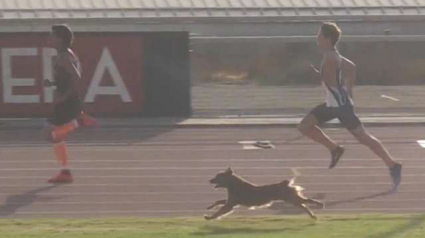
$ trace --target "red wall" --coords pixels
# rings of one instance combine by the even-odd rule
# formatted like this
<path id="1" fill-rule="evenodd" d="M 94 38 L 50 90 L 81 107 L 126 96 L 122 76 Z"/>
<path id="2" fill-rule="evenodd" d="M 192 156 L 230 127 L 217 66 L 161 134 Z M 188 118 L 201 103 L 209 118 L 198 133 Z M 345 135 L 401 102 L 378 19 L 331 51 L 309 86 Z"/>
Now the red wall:
<path id="1" fill-rule="evenodd" d="M 74 50 L 80 59 L 82 67 L 81 95 L 85 102 L 85 109 L 93 114 L 114 115 L 138 115 L 143 109 L 144 96 L 143 85 L 143 58 L 142 35 L 133 33 L 80 33 L 75 36 Z M 0 117 L 39 116 L 48 116 L 51 110 L 52 104 L 49 100 L 49 93 L 44 92 L 42 85 L 43 79 L 51 77 L 52 71 L 51 59 L 48 55 L 54 51 L 47 43 L 47 34 L 34 33 L 20 34 L 7 33 L 0 36 Z"/>

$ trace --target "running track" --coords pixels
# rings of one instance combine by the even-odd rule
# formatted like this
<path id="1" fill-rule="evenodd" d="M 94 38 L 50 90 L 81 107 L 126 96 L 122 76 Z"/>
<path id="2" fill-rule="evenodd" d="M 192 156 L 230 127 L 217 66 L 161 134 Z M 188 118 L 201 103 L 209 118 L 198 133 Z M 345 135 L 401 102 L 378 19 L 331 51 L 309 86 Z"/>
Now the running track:
<path id="1" fill-rule="evenodd" d="M 391 182 L 384 164 L 366 148 L 355 142 L 348 132 L 338 129 L 326 129 L 331 136 L 345 145 L 347 150 L 339 165 L 334 170 L 328 170 L 329 154 L 325 149 L 300 136 L 295 129 L 274 127 L 222 128 L 103 128 L 78 132 L 71 136 L 68 148 L 75 181 L 72 185 L 52 186 L 44 182 L 58 170 L 49 145 L 39 140 L 40 132 L 36 130 L 22 131 L 4 130 L 0 132 L 0 217 L 12 218 L 43 217 L 102 217 L 135 216 L 146 217 L 201 216 L 207 212 L 205 208 L 214 201 L 225 197 L 225 190 L 214 190 L 207 181 L 219 171 L 232 166 L 235 172 L 253 183 L 262 184 L 277 182 L 293 177 L 294 170 L 301 174 L 296 181 L 306 189 L 305 195 L 322 199 L 328 204 L 325 210 L 312 209 L 318 213 L 425 213 L 425 150 L 416 141 L 425 138 L 425 128 L 411 126 L 398 128 L 369 128 L 371 132 L 380 138 L 394 156 L 404 163 L 403 182 L 397 192 L 389 193 Z M 238 207 L 236 214 L 243 215 L 303 214 L 297 208 L 281 203 L 275 203 L 271 208 L 253 211 Z M 276 149 L 244 150 L 238 141 L 271 140 Z"/>

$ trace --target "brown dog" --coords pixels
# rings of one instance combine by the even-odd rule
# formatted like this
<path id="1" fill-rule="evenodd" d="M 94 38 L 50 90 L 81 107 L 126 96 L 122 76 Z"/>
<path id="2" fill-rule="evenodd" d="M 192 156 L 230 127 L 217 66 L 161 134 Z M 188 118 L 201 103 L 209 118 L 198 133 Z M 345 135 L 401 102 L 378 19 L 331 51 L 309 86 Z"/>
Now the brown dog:
<path id="1" fill-rule="evenodd" d="M 255 185 L 246 181 L 234 173 L 230 167 L 226 171 L 218 173 L 214 178 L 210 180 L 210 184 L 216 184 L 215 188 L 226 188 L 228 192 L 228 196 L 227 200 L 221 200 L 217 201 L 206 209 L 211 209 L 218 205 L 224 205 L 216 213 L 211 216 L 204 216 L 207 220 L 219 218 L 232 212 L 235 206 L 242 205 L 250 208 L 265 207 L 270 206 L 275 201 L 285 201 L 303 209 L 309 214 L 312 219 L 317 219 L 313 212 L 306 206 L 306 203 L 317 204 L 323 209 L 324 205 L 322 202 L 312 199 L 305 198 L 300 192 L 304 189 L 299 186 L 293 185 L 294 179 L 290 180 L 285 180 L 280 183 L 262 186 Z"/>

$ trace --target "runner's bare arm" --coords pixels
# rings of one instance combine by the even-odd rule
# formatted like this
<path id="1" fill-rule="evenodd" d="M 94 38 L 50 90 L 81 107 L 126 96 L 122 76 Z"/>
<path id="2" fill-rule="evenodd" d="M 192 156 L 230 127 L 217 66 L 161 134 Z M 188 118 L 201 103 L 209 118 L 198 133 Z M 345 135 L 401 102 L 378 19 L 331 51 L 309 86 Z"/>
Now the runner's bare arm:
<path id="1" fill-rule="evenodd" d="M 342 57 L 342 69 L 344 77 L 344 83 L 347 89 L 348 93 L 351 98 L 353 98 L 353 88 L 355 83 L 356 77 L 356 66 L 353 62 L 348 59 L 344 57 Z"/>
<path id="2" fill-rule="evenodd" d="M 55 82 L 50 79 L 44 79 L 43 82 L 43 87 L 51 87 L 55 86 Z M 54 62 L 56 62 L 56 56 L 54 56 L 53 59 Z"/>
<path id="3" fill-rule="evenodd" d="M 73 63 L 72 57 L 68 54 L 64 54 L 59 57 L 60 62 L 64 67 L 66 71 L 71 77 L 70 76 L 71 83 L 70 85 L 64 93 L 57 98 L 57 102 L 61 102 L 66 100 L 69 97 L 76 93 L 78 93 L 78 83 L 81 78 L 79 71 Z"/>
<path id="4" fill-rule="evenodd" d="M 308 68 L 310 72 L 311 71 L 313 73 L 313 77 L 319 81 L 321 81 L 321 77 L 320 72 L 310 61 L 306 60 L 302 62 L 304 63 L 303 64 L 306 69 Z"/>
<path id="5" fill-rule="evenodd" d="M 337 59 L 336 61 L 335 57 L 330 57 L 328 56 L 324 58 L 323 67 L 322 79 L 327 85 L 335 87 L 337 84 L 336 80 L 337 76 L 336 72 L 337 68 Z"/>

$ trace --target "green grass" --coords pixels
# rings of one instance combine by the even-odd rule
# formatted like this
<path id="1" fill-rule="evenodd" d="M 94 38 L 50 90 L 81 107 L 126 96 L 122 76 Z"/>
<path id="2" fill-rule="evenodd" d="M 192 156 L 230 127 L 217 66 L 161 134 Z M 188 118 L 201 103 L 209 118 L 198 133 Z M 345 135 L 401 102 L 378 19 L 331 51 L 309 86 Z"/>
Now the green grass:
<path id="1" fill-rule="evenodd" d="M 238 217 L 230 217 L 217 221 L 209 222 L 196 218 L 178 218 L 156 219 L 133 218 L 121 219 L 54 219 L 22 220 L 0 219 L 0 238 L 7 238 L 72 238 L 145 238 L 150 237 L 167 238 L 220 237 L 233 238 L 257 238 L 261 237 L 274 238 L 302 238 L 386 238 L 414 238 L 425 237 L 425 215 L 363 215 L 353 216 L 321 216 L 319 221 L 314 222 L 304 217 L 250 217 L 246 218 Z"/>

